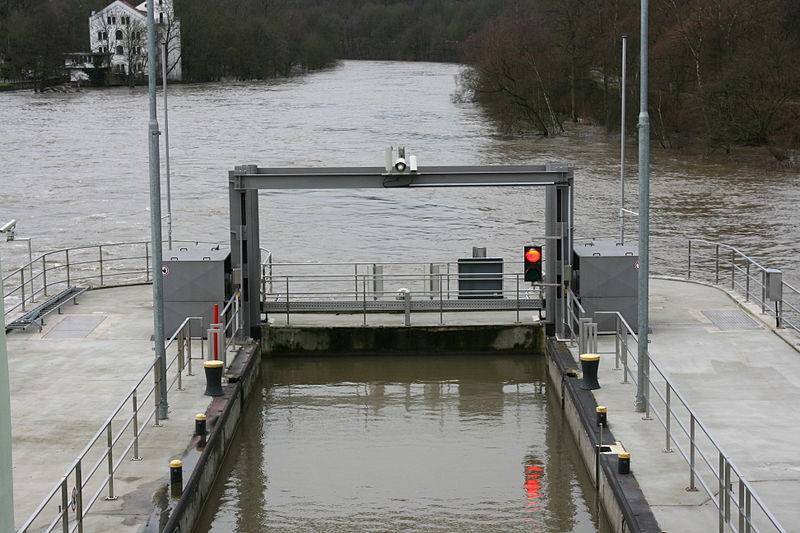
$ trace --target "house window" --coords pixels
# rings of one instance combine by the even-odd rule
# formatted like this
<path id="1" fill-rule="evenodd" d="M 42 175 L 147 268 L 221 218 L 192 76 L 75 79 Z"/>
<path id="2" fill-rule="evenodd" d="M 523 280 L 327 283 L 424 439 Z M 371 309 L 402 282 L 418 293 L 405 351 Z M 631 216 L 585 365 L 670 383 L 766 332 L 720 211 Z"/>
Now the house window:
<path id="1" fill-rule="evenodd" d="M 123 55 L 123 47 L 120 45 L 119 44 L 116 48 L 116 54 L 119 55 Z"/>
<path id="2" fill-rule="evenodd" d="M 111 24 L 116 24 L 116 18 L 117 17 L 113 16 L 111 18 Z"/>
<path id="3" fill-rule="evenodd" d="M 102 32 L 100 31 L 97 32 L 97 37 L 98 41 L 102 40 Z"/>
<path id="4" fill-rule="evenodd" d="M 159 23 L 162 24 L 164 23 L 164 19 L 163 12 L 162 12 L 160 13 L 159 14 Z"/>
<path id="5" fill-rule="evenodd" d="M 116 41 L 117 40 L 122 40 L 123 38 L 123 33 L 121 30 L 117 30 L 115 34 Z"/>
<path id="6" fill-rule="evenodd" d="M 103 31 L 102 34 L 102 40 L 104 40 L 104 41 L 108 39 L 108 36 L 106 31 Z"/>
<path id="7" fill-rule="evenodd" d="M 107 24 L 111 24 L 111 16 L 107 16 Z"/>

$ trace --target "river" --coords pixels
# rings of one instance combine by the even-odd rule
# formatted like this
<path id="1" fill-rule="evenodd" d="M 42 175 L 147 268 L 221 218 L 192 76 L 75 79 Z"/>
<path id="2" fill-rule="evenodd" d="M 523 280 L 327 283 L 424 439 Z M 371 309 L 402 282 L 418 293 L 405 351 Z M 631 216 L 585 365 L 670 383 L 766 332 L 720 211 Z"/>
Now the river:
<path id="1" fill-rule="evenodd" d="M 172 204 L 175 239 L 227 240 L 227 171 L 236 165 L 253 163 L 263 166 L 382 166 L 386 145 L 405 145 L 421 165 L 472 164 L 532 164 L 560 160 L 575 167 L 577 236 L 617 235 L 619 195 L 618 138 L 592 126 L 580 126 L 557 138 L 517 138 L 500 135 L 474 104 L 452 101 L 459 66 L 449 64 L 345 61 L 338 68 L 286 80 L 216 84 L 186 84 L 169 89 Z M 0 221 L 18 219 L 18 236 L 31 237 L 34 251 L 99 242 L 149 239 L 147 142 L 148 102 L 145 88 L 86 89 L 71 94 L 21 92 L 0 94 L 0 137 L 3 141 Z M 311 251 L 324 246 L 336 259 L 366 261 L 389 257 L 426 261 L 452 260 L 471 251 L 472 246 L 488 246 L 490 254 L 518 262 L 521 245 L 543 233 L 541 189 L 477 189 L 386 190 L 261 193 L 262 245 L 275 251 L 276 260 L 307 261 Z M 653 254 L 674 264 L 685 264 L 685 240 L 664 237 L 702 236 L 736 246 L 768 265 L 785 270 L 788 280 L 800 279 L 795 253 L 800 219 L 800 174 L 767 170 L 753 157 L 706 156 L 653 148 L 651 177 Z M 636 210 L 636 132 L 628 142 L 626 206 Z M 0 244 L 5 271 L 20 264 L 27 253 L 24 244 Z M 670 269 L 654 261 L 654 271 Z M 628 224 L 628 235 L 634 237 L 635 224 Z"/>

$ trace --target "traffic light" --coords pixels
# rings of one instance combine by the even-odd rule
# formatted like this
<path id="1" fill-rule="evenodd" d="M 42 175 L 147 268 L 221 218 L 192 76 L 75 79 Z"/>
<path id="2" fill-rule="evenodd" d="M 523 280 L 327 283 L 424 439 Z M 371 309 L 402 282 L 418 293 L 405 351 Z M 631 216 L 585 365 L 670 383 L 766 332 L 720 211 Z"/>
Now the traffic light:
<path id="1" fill-rule="evenodd" d="M 531 282 L 539 282 L 543 280 L 542 269 L 542 246 L 524 246 L 524 280 Z"/>

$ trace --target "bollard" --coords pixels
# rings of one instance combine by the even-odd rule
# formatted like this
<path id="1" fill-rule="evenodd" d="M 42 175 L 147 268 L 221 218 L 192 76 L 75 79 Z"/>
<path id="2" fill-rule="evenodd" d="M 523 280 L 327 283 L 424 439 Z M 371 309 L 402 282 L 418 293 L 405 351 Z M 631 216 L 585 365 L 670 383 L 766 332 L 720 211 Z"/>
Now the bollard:
<path id="1" fill-rule="evenodd" d="M 626 475 L 630 473 L 630 454 L 627 452 L 620 452 L 618 455 L 618 474 Z"/>
<path id="2" fill-rule="evenodd" d="M 205 395 L 212 396 L 220 396 L 224 394 L 221 386 L 223 368 L 224 364 L 223 361 L 215 360 L 204 362 L 204 367 L 207 385 L 206 386 Z"/>
<path id="3" fill-rule="evenodd" d="M 580 356 L 582 375 L 582 380 L 580 388 L 586 390 L 593 390 L 601 388 L 598 382 L 598 371 L 600 356 L 596 354 L 584 354 Z"/>
<path id="4" fill-rule="evenodd" d="M 172 498 L 181 498 L 183 488 L 182 471 L 182 460 L 174 460 L 170 462 L 170 493 Z"/>
<path id="5" fill-rule="evenodd" d="M 604 406 L 596 406 L 596 425 L 602 427 L 607 427 L 607 408 Z"/>
<path id="6" fill-rule="evenodd" d="M 206 435 L 207 431 L 206 426 L 206 422 L 207 418 L 205 414 L 200 413 L 195 416 L 195 436 L 202 436 Z"/>

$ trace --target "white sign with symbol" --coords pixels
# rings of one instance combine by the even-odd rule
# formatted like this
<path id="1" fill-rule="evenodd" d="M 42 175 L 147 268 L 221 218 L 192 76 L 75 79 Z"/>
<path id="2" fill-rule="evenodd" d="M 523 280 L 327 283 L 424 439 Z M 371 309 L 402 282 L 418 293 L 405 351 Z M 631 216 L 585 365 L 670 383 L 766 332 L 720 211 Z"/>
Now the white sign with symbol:
<path id="1" fill-rule="evenodd" d="M 161 271 L 163 276 L 165 276 L 169 275 L 169 267 L 167 266 L 162 266 Z"/>
<path id="2" fill-rule="evenodd" d="M 640 269 L 640 265 L 639 261 L 636 261 L 635 264 L 635 269 Z"/>

